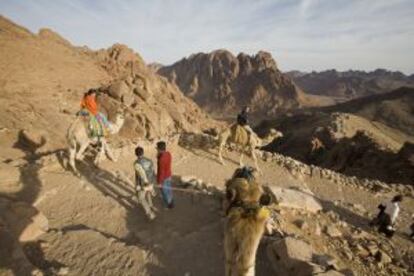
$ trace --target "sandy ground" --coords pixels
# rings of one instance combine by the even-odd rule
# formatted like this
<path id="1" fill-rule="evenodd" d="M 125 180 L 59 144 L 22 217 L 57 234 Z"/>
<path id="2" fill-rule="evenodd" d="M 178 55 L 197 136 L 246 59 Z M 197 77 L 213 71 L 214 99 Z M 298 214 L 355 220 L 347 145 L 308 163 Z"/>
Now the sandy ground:
<path id="1" fill-rule="evenodd" d="M 155 221 L 149 222 L 133 197 L 133 190 L 127 183 L 116 176 L 116 172 L 121 171 L 132 179 L 133 146 L 123 149 L 121 157 L 116 163 L 105 161 L 100 168 L 96 168 L 85 162 L 77 164 L 82 178 L 77 178 L 70 172 L 64 170 L 60 164 L 52 163 L 46 166 L 33 164 L 20 167 L 21 181 L 24 189 L 19 195 L 20 199 L 30 202 L 49 219 L 51 231 L 41 236 L 40 241 L 31 249 L 42 248 L 42 254 L 33 254 L 30 260 L 40 267 L 47 268 L 67 267 L 70 275 L 223 275 L 224 268 L 223 253 L 223 220 L 220 199 L 200 193 L 175 191 L 176 208 L 169 210 L 163 208 L 159 194 L 155 201 L 159 212 Z M 306 184 L 322 202 L 326 212 L 330 210 L 336 213 L 348 224 L 369 231 L 367 224 L 371 214 L 361 215 L 352 211 L 351 204 L 361 204 L 368 212 L 375 213 L 377 204 L 392 195 L 375 195 L 370 192 L 338 185 L 321 179 L 296 179 L 286 170 L 273 163 L 259 162 L 264 174 L 258 178 L 261 183 L 285 187 L 302 187 Z M 175 146 L 170 149 L 173 155 L 173 173 L 176 178 L 186 175 L 192 175 L 221 188 L 237 166 L 238 156 L 235 152 L 227 154 L 227 165 L 223 166 L 217 162 L 216 151 L 190 150 Z M 325 214 L 314 216 L 299 213 L 283 212 L 283 219 L 288 221 L 284 230 L 299 234 L 311 243 L 314 247 L 341 258 L 337 251 L 340 245 L 330 242 L 324 237 L 316 237 L 311 233 L 295 228 L 292 223 L 299 218 L 309 222 L 312 228 L 317 219 L 321 225 L 328 223 Z M 408 231 L 410 211 L 414 210 L 414 201 L 408 198 L 402 205 L 402 216 L 400 231 L 393 241 L 394 247 L 403 251 L 414 250 L 413 243 L 408 240 L 404 233 Z M 272 270 L 262 245 L 258 253 L 257 266 L 257 275 L 272 275 Z M 350 267 L 360 275 L 371 275 L 370 268 L 362 264 L 347 261 L 342 258 L 339 263 L 345 267 Z M 146 146 L 147 156 L 155 159 L 155 151 L 152 145 Z M 246 164 L 252 165 L 252 159 L 245 158 Z M 23 150 L 20 156 L 25 156 Z"/>

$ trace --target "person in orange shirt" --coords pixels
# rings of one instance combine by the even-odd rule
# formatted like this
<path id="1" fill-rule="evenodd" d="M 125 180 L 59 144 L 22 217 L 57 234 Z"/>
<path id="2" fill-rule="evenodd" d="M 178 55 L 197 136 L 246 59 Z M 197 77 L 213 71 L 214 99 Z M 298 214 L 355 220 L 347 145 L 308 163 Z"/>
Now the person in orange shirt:
<path id="1" fill-rule="evenodd" d="M 96 90 L 94 89 L 90 89 L 89 91 L 85 93 L 83 98 L 81 102 L 81 108 L 84 109 L 85 109 L 95 116 L 98 114 L 98 106 L 96 102 Z"/>
<path id="2" fill-rule="evenodd" d="M 97 120 L 101 127 L 102 128 L 99 135 L 100 136 L 104 135 L 104 128 L 108 129 L 109 125 L 105 115 L 98 111 L 98 105 L 96 101 L 96 97 L 97 91 L 96 89 L 90 89 L 89 91 L 85 93 L 83 98 L 81 102 L 81 115 L 88 115 L 92 116 Z M 90 124 L 93 124 L 92 120 Z"/>

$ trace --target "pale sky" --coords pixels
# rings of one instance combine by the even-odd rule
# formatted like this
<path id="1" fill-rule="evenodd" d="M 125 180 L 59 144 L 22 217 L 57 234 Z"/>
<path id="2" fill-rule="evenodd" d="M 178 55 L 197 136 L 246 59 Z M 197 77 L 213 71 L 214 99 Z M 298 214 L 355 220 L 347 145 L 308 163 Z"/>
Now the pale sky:
<path id="1" fill-rule="evenodd" d="M 112 0 L 0 0 L 0 13 L 34 32 L 43 27 L 48 27 L 56 31 L 76 45 L 86 45 L 94 49 L 106 48 L 117 42 L 126 44 L 135 50 L 148 62 L 159 62 L 167 65 L 193 53 L 210 51 L 225 48 L 236 54 L 242 52 L 253 54 L 262 49 L 271 52 L 281 70 L 317 71 L 334 68 L 338 70 L 358 69 L 365 70 L 373 70 L 379 68 L 402 71 L 409 74 L 414 73 L 414 0 L 238 0 Z"/>

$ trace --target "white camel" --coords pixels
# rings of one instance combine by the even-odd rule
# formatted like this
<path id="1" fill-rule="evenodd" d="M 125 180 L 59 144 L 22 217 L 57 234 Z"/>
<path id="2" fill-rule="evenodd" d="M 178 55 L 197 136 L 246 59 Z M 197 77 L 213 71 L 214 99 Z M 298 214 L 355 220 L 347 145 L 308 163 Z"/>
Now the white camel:
<path id="1" fill-rule="evenodd" d="M 94 138 L 89 137 L 88 132 L 88 120 L 83 119 L 82 116 L 78 116 L 75 120 L 71 125 L 68 130 L 66 138 L 69 146 L 69 165 L 72 170 L 78 175 L 80 174 L 76 168 L 75 160 L 83 160 L 85 151 L 89 145 L 94 144 L 100 144 L 100 149 L 94 160 L 95 165 L 99 165 L 103 158 L 105 154 L 113 161 L 117 161 L 105 138 L 106 137 Z M 117 134 L 123 125 L 125 120 L 124 116 L 120 111 L 116 115 L 115 122 L 109 122 L 109 134 Z"/>
<path id="2" fill-rule="evenodd" d="M 255 163 L 255 166 L 258 172 L 261 172 L 260 168 L 259 168 L 255 151 L 256 149 L 268 144 L 274 140 L 278 138 L 283 137 L 282 133 L 274 129 L 270 129 L 269 134 L 264 138 L 262 139 L 256 135 L 258 134 L 252 133 L 250 136 L 245 128 L 236 124 L 235 124 L 221 132 L 218 137 L 219 143 L 219 150 L 218 154 L 221 164 L 225 165 L 222 155 L 223 150 L 228 143 L 233 143 L 241 147 L 241 152 L 239 164 L 242 168 L 243 164 L 243 157 L 245 152 L 249 153 L 252 157 Z M 239 132 L 238 136 L 235 134 Z"/>

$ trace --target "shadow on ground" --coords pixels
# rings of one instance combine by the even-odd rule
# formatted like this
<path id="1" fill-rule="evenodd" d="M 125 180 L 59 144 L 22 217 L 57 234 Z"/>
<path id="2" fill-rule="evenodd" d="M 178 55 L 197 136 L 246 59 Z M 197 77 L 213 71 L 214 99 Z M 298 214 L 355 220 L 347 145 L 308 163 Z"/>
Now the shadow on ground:
<path id="1" fill-rule="evenodd" d="M 50 269 L 60 268 L 62 264 L 53 261 L 49 262 L 45 260 L 42 251 L 38 242 L 19 242 L 19 238 L 22 233 L 32 222 L 32 218 L 36 216 L 39 212 L 33 205 L 39 195 L 42 184 L 42 182 L 39 176 L 39 172 L 42 166 L 37 160 L 43 156 L 55 153 L 49 152 L 38 154 L 36 151 L 44 145 L 46 141 L 42 141 L 42 144 L 33 144 L 24 139 L 22 131 L 18 134 L 18 141 L 12 146 L 22 151 L 25 155 L 23 159 L 25 161 L 19 168 L 20 175 L 19 182 L 22 183 L 22 189 L 16 193 L 12 194 L 0 193 L 0 262 L 1 267 L 12 271 L 14 275 L 30 275 L 31 271 L 36 267 L 44 270 L 45 275 L 50 275 Z M 9 225 L 7 217 L 14 214 L 7 214 L 13 204 L 18 204 L 22 209 L 25 205 L 24 213 L 16 225 Z M 16 223 L 15 218 L 11 218 L 12 223 Z M 1 225 L 2 221 L 6 225 Z"/>
<path id="2" fill-rule="evenodd" d="M 198 191 L 188 190 L 174 190 L 175 207 L 171 209 L 166 209 L 161 199 L 160 192 L 157 187 L 157 196 L 153 204 L 159 209 L 155 221 L 149 221 L 142 210 L 133 197 L 133 189 L 126 183 L 118 178 L 115 174 L 104 169 L 91 169 L 91 165 L 84 162 L 77 165 L 82 177 L 93 185 L 105 196 L 111 197 L 127 210 L 127 226 L 129 230 L 129 235 L 123 239 L 117 238 L 129 245 L 149 250 L 158 262 L 149 262 L 146 267 L 149 275 L 189 275 L 224 275 L 223 227 L 224 219 L 221 212 L 221 196 L 207 195 Z M 257 275 L 269 275 L 269 264 L 264 253 L 259 255 L 262 260 L 258 260 Z M 61 231 L 72 231 L 80 229 L 87 229 L 86 225 L 75 225 Z M 173 187 L 175 187 L 179 177 L 173 176 Z M 105 236 L 108 234 L 100 232 Z"/>

